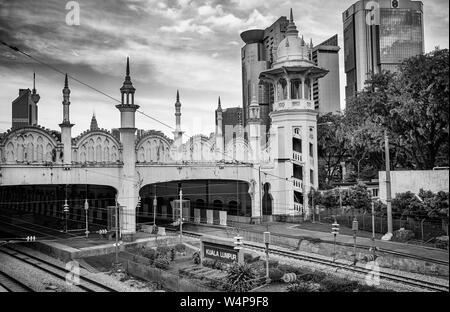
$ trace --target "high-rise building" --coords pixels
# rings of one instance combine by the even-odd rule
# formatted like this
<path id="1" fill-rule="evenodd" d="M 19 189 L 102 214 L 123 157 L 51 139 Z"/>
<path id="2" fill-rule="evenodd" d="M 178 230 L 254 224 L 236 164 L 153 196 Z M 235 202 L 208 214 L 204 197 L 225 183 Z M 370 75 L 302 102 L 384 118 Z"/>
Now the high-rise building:
<path id="1" fill-rule="evenodd" d="M 318 110 L 320 114 L 332 113 L 336 113 L 341 110 L 340 106 L 339 61 L 339 52 L 340 48 L 338 45 L 338 36 L 335 35 L 313 48 L 312 55 L 312 59 L 316 65 L 329 71 L 327 75 L 323 78 L 315 81 L 313 89 L 313 96 L 316 110 Z"/>
<path id="2" fill-rule="evenodd" d="M 268 131 L 270 127 L 270 120 L 269 113 L 273 111 L 274 95 L 274 91 L 271 85 L 266 82 L 260 82 L 259 76 L 261 72 L 272 68 L 272 64 L 277 57 L 276 50 L 280 42 L 286 38 L 286 33 L 289 20 L 284 15 L 266 29 L 252 29 L 241 33 L 241 37 L 245 44 L 241 51 L 242 57 L 243 126 L 247 126 L 249 113 L 249 107 L 253 98 L 252 90 L 255 90 L 257 100 L 260 106 L 260 118 L 265 126 L 265 130 Z M 323 113 L 340 111 L 339 75 L 339 59 L 338 54 L 339 48 L 337 44 L 337 34 L 313 49 L 313 56 L 317 65 L 329 70 L 330 74 L 320 80 L 315 87 L 316 94 L 314 98 L 317 110 Z"/>
<path id="3" fill-rule="evenodd" d="M 40 99 L 39 93 L 38 95 L 35 88 L 35 76 L 33 76 L 33 90 L 27 89 L 19 89 L 19 95 L 12 103 L 12 128 L 21 127 L 31 125 L 38 125 L 38 108 L 37 104 Z"/>
<path id="4" fill-rule="evenodd" d="M 379 5 L 374 5 L 374 1 L 362 0 L 352 5 L 343 13 L 344 33 L 345 69 L 347 81 L 346 90 L 346 99 L 364 88 L 365 82 L 372 73 L 378 73 L 384 70 L 395 71 L 405 58 L 424 53 L 423 3 L 419 1 L 403 0 L 383 0 L 375 1 Z"/>

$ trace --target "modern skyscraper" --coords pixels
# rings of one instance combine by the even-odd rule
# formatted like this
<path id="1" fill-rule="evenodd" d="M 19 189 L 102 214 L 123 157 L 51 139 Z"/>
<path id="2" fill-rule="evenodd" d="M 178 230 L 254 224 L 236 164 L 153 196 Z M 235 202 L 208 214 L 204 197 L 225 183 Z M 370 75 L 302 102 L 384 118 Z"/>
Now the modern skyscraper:
<path id="1" fill-rule="evenodd" d="M 39 94 L 37 94 L 35 86 L 35 77 L 33 74 L 33 90 L 27 89 L 19 89 L 19 95 L 12 103 L 12 128 L 21 127 L 31 125 L 38 125 L 38 108 L 37 103 L 39 102 L 40 98 Z"/>
<path id="2" fill-rule="evenodd" d="M 375 6 L 373 1 L 362 0 L 355 3 L 343 13 L 344 33 L 345 69 L 347 81 L 346 90 L 346 99 L 364 88 L 365 82 L 372 73 L 378 73 L 384 70 L 395 71 L 404 59 L 424 53 L 423 3 L 419 1 L 403 0 L 379 0 Z"/>
<path id="3" fill-rule="evenodd" d="M 340 105 L 339 60 L 339 52 L 340 48 L 338 45 L 338 36 L 335 35 L 313 48 L 312 55 L 312 60 L 316 65 L 329 71 L 327 75 L 323 78 L 315 81 L 313 89 L 313 97 L 315 105 L 315 109 L 319 111 L 319 113 L 324 114 L 331 112 L 332 113 L 336 113 L 341 110 Z"/>
<path id="4" fill-rule="evenodd" d="M 247 126 L 250 105 L 253 97 L 252 91 L 254 86 L 258 86 L 256 89 L 256 97 L 260 107 L 260 118 L 265 126 L 265 130 L 268 131 L 270 127 L 270 122 L 269 113 L 273 111 L 274 95 L 274 91 L 271 85 L 265 82 L 260 82 L 259 76 L 261 72 L 272 68 L 272 64 L 277 57 L 276 50 L 280 42 L 286 38 L 286 33 L 289 20 L 284 15 L 266 29 L 255 29 L 246 31 L 240 34 L 245 45 L 242 49 L 243 124 Z M 339 48 L 337 44 L 337 34 L 313 49 L 313 54 L 314 62 L 319 66 L 329 70 L 330 74 L 323 78 L 315 86 L 315 94 L 314 99 L 316 108 L 320 113 L 335 112 L 340 110 L 339 75 L 339 59 L 338 54 Z"/>

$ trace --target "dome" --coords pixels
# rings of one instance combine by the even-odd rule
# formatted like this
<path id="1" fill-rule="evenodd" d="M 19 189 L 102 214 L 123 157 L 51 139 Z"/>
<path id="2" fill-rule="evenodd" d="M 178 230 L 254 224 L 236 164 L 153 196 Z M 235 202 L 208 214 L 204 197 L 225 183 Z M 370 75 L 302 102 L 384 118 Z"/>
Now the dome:
<path id="1" fill-rule="evenodd" d="M 305 44 L 304 40 L 298 37 L 289 36 L 282 40 L 278 47 L 277 52 L 277 63 L 285 61 L 302 60 L 309 60 L 309 47 Z"/>
<path id="2" fill-rule="evenodd" d="M 276 60 L 273 66 L 275 68 L 288 65 L 292 66 L 311 65 L 312 63 L 310 59 L 310 53 L 311 48 L 307 45 L 303 39 L 298 37 L 298 31 L 293 19 L 292 9 L 290 15 L 290 19 L 289 24 L 287 28 L 286 34 L 286 38 L 282 40 L 278 46 L 277 51 L 277 55 Z"/>

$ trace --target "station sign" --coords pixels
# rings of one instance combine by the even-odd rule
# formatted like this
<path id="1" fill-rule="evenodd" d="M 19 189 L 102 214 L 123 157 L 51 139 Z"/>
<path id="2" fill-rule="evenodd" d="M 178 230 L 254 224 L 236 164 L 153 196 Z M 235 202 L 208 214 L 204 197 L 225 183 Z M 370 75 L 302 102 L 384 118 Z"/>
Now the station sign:
<path id="1" fill-rule="evenodd" d="M 222 262 L 230 263 L 238 261 L 238 250 L 235 250 L 233 246 L 220 245 L 207 242 L 203 242 L 203 254 L 204 258 L 210 258 L 208 259 L 218 260 Z"/>

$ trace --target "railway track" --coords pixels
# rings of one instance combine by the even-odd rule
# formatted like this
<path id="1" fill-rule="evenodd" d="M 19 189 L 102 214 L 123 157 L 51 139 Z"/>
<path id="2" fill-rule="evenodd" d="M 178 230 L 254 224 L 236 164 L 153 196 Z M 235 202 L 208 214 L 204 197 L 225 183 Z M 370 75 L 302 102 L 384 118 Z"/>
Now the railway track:
<path id="1" fill-rule="evenodd" d="M 34 290 L 19 280 L 4 272 L 0 272 L 0 288 L 4 289 L 8 292 L 34 292 Z"/>
<path id="2" fill-rule="evenodd" d="M 55 264 L 20 250 L 15 249 L 8 246 L 3 246 L 0 248 L 0 252 L 30 265 L 55 277 L 59 279 L 66 280 L 66 275 L 71 271 L 63 267 Z M 100 283 L 92 279 L 82 275 L 79 276 L 80 283 L 75 286 L 82 290 L 88 292 L 116 292 L 118 291 Z"/>
<path id="3" fill-rule="evenodd" d="M 348 271 L 366 276 L 369 274 L 373 274 L 372 270 L 350 264 L 342 263 L 317 257 L 307 255 L 303 255 L 293 252 L 271 248 L 269 248 L 269 252 L 272 254 L 288 258 L 298 260 L 305 261 L 330 267 L 334 269 L 338 269 Z M 436 292 L 449 292 L 449 286 L 443 285 L 409 277 L 405 277 L 397 274 L 379 271 L 380 280 L 383 280 L 414 287 L 424 290 Z M 244 243 L 244 247 L 258 251 L 265 251 L 265 247 L 260 246 L 253 243 L 247 243 Z M 183 235 L 196 238 L 200 238 L 203 234 L 193 232 L 183 231 Z M 168 229 L 170 231 L 174 231 L 176 230 Z"/>

